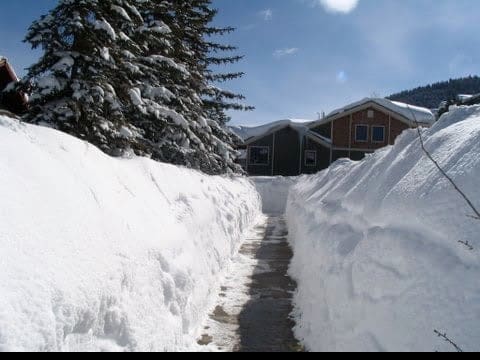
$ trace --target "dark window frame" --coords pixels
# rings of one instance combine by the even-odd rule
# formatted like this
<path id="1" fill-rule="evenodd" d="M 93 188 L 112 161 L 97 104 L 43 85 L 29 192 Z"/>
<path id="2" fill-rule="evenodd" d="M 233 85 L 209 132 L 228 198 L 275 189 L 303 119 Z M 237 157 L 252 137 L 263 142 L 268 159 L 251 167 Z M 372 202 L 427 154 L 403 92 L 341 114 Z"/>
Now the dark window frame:
<path id="1" fill-rule="evenodd" d="M 369 135 L 369 125 L 363 124 L 359 124 L 355 125 L 355 142 L 358 143 L 368 143 Z M 358 128 L 361 128 L 359 127 L 366 128 L 366 135 L 365 140 L 359 139 L 358 136 Z"/>
<path id="2" fill-rule="evenodd" d="M 378 144 L 382 144 L 385 143 L 386 139 L 386 126 L 382 125 L 373 125 L 372 128 L 371 135 L 372 143 Z M 381 140 L 375 140 L 374 136 L 375 134 L 375 129 L 383 129 L 383 139 Z"/>
<path id="3" fill-rule="evenodd" d="M 318 163 L 318 151 L 316 150 L 306 150 L 304 154 L 304 163 L 306 167 L 317 167 Z M 307 154 L 309 153 L 313 153 L 315 156 L 315 160 L 313 164 L 308 164 L 307 161 Z"/>
<path id="4" fill-rule="evenodd" d="M 269 146 L 251 146 L 250 148 L 249 146 L 248 157 L 248 165 L 251 166 L 269 166 L 271 161 L 270 158 L 271 160 L 270 154 L 271 156 L 271 151 Z M 252 151 L 257 149 L 262 150 L 268 149 L 267 150 L 267 162 L 265 163 L 253 163 L 252 160 Z"/>

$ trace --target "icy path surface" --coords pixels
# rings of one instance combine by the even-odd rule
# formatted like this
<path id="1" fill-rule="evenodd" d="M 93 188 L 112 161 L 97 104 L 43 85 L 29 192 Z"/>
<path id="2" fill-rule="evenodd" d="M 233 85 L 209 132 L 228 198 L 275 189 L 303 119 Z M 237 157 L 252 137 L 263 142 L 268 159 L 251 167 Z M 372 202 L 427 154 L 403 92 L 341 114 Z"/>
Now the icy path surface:
<path id="1" fill-rule="evenodd" d="M 216 351 L 265 352 L 292 352 L 302 350 L 293 333 L 294 323 L 290 316 L 293 310 L 292 298 L 296 285 L 292 279 L 287 274 L 290 262 L 293 255 L 287 241 L 288 232 L 283 216 L 265 216 L 252 232 L 242 247 L 230 273 L 220 290 L 219 298 L 215 307 L 205 325 L 199 344 L 205 346 L 205 350 Z"/>

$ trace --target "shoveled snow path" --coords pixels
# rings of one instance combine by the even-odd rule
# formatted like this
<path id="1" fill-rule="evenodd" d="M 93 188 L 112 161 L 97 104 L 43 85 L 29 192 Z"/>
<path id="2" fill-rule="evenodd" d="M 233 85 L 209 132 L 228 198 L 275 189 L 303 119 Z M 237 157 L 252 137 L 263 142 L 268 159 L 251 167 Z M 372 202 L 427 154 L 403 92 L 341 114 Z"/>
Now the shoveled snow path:
<path id="1" fill-rule="evenodd" d="M 288 244 L 287 238 L 288 232 L 284 218 L 277 216 L 265 216 L 254 229 L 243 245 L 233 265 L 230 273 L 220 290 L 220 294 L 215 307 L 205 325 L 199 344 L 204 346 L 207 351 L 275 352 L 299 351 L 301 348 L 293 333 L 294 323 L 290 316 L 293 310 L 292 298 L 296 285 L 288 275 L 289 264 L 293 254 Z"/>

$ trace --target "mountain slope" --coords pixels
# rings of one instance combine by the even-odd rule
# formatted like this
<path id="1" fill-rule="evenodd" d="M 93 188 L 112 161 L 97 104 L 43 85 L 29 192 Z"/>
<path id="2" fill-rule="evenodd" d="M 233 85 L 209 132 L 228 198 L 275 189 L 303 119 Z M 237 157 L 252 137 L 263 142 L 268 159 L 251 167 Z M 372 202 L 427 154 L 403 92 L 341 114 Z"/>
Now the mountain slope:
<path id="1" fill-rule="evenodd" d="M 448 81 L 436 83 L 431 85 L 416 88 L 416 89 L 404 91 L 390 96 L 388 99 L 402 102 L 431 109 L 437 108 L 442 101 L 454 99 L 458 94 L 475 94 L 480 93 L 480 77 L 476 76 L 457 79 L 452 79 Z"/>

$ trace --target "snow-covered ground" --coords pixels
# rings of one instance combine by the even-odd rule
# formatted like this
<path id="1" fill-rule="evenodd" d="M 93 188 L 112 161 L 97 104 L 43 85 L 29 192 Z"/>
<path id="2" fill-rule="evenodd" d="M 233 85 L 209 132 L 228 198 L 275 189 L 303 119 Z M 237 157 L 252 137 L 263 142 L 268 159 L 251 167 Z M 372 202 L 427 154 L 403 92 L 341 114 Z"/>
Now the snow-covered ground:
<path id="1" fill-rule="evenodd" d="M 260 198 L 249 180 L 239 178 L 209 177 L 193 171 L 140 158 L 126 159 L 112 159 L 86 143 L 50 129 L 25 125 L 6 117 L 0 118 L 0 351 L 73 351 L 77 350 L 136 351 L 166 351 L 193 349 L 200 331 L 200 326 L 216 298 L 217 289 L 231 258 L 235 256 L 245 233 L 256 221 L 260 213 Z"/>
<path id="2" fill-rule="evenodd" d="M 466 203 L 422 152 L 416 131 L 410 129 L 398 139 L 395 146 L 378 151 L 361 162 L 341 160 L 325 171 L 315 176 L 301 178 L 296 186 L 291 189 L 287 213 L 291 241 L 295 254 L 291 269 L 299 287 L 296 297 L 297 336 L 304 341 L 308 349 L 320 351 L 447 351 L 456 349 L 433 332 L 438 330 L 465 351 L 480 351 L 480 220 L 472 218 L 473 213 Z M 462 107 L 454 110 L 431 128 L 423 131 L 427 148 L 476 206 L 480 209 L 480 107 Z M 472 251 L 458 241 L 473 245 Z"/>

